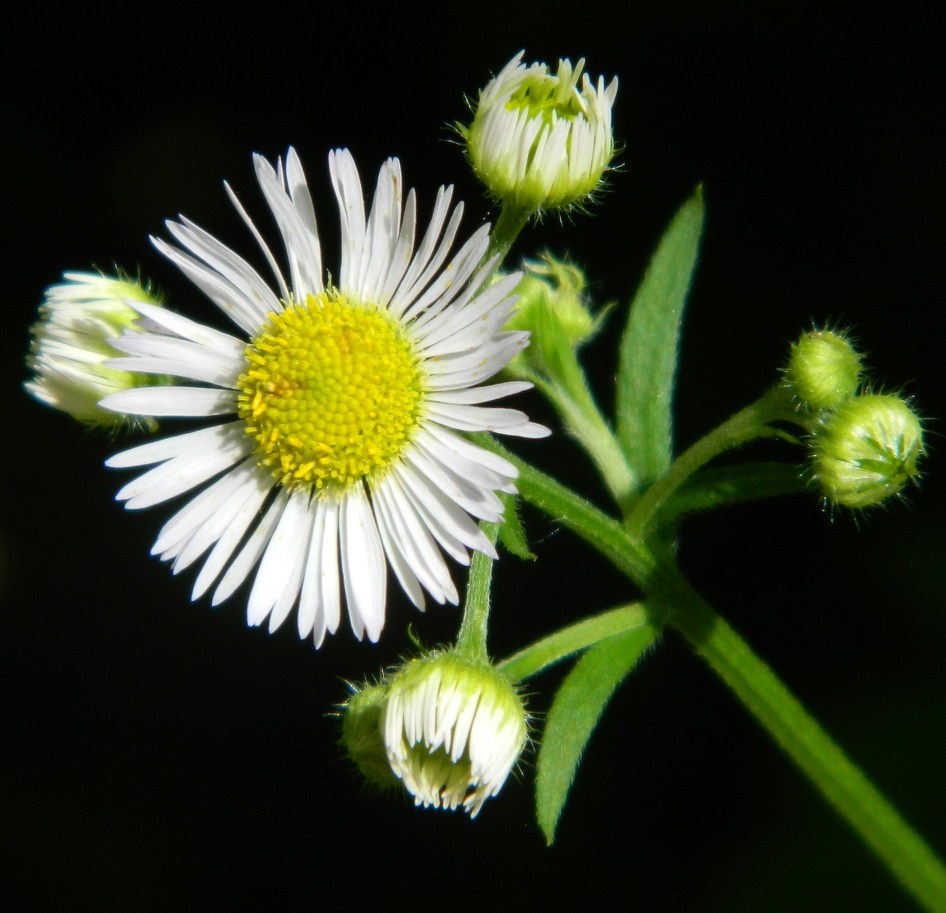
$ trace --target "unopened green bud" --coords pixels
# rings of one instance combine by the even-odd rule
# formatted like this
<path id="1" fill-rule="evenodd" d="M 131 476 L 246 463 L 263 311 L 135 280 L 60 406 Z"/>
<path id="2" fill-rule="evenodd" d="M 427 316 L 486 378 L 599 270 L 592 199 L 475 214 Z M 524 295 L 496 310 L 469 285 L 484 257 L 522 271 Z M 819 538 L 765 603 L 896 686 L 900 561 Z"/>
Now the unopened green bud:
<path id="1" fill-rule="evenodd" d="M 540 334 L 550 322 L 568 346 L 573 348 L 588 340 L 599 329 L 600 321 L 592 313 L 585 300 L 586 279 L 582 271 L 575 265 L 546 254 L 540 260 L 523 262 L 523 277 L 516 290 L 519 297 L 516 309 L 507 325 L 508 329 L 525 329 Z"/>
<path id="2" fill-rule="evenodd" d="M 898 396 L 886 394 L 872 394 L 855 397 L 844 403 L 818 426 L 813 435 L 813 473 L 829 502 L 852 508 L 863 508 L 879 503 L 891 495 L 898 493 L 917 473 L 917 463 L 923 452 L 923 435 L 921 421 L 906 402 Z"/>
<path id="3" fill-rule="evenodd" d="M 614 154 L 611 119 L 618 84 L 615 78 L 606 86 L 602 76 L 595 85 L 583 71 L 584 59 L 573 68 L 569 60 L 560 60 L 555 74 L 544 64 L 523 64 L 521 51 L 479 94 L 471 125 L 458 127 L 467 144 L 468 157 L 475 172 L 495 198 L 529 212 L 578 205 L 596 190 Z"/>
<path id="4" fill-rule="evenodd" d="M 116 413 L 100 407 L 98 402 L 107 395 L 135 387 L 160 383 L 153 376 L 134 373 L 112 365 L 109 360 L 123 355 L 111 342 L 132 326 L 139 316 L 128 301 L 160 305 L 147 286 L 126 278 L 112 278 L 92 273 L 66 272 L 63 283 L 48 288 L 39 311 L 39 319 L 31 328 L 32 341 L 26 364 L 35 376 L 23 385 L 29 393 L 41 402 L 65 412 L 79 421 L 93 426 L 112 427 L 143 424 L 140 418 Z"/>
<path id="5" fill-rule="evenodd" d="M 465 659 L 448 651 L 409 661 L 392 676 L 382 711 L 382 727 L 389 765 L 414 798 L 415 804 L 452 810 L 461 807 L 475 818 L 488 798 L 497 795 L 521 753 L 527 740 L 526 713 L 515 688 L 491 666 Z"/>
<path id="6" fill-rule="evenodd" d="M 368 782 L 378 787 L 387 788 L 396 786 L 398 782 L 389 764 L 381 728 L 381 718 L 383 705 L 388 690 L 383 683 L 356 688 L 342 710 L 342 743 L 348 755 Z"/>
<path id="7" fill-rule="evenodd" d="M 792 347 L 785 373 L 786 383 L 802 403 L 814 409 L 834 409 L 856 395 L 860 383 L 862 368 L 862 358 L 843 334 L 826 330 L 806 332 Z"/>

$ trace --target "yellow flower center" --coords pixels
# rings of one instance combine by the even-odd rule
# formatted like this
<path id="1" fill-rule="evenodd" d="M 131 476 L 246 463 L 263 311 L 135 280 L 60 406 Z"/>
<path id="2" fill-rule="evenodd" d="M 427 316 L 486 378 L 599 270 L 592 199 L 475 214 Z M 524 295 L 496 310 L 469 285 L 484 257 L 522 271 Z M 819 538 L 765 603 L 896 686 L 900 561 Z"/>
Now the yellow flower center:
<path id="1" fill-rule="evenodd" d="M 352 303 L 335 291 L 307 297 L 304 304 L 289 304 L 281 314 L 273 314 L 246 348 L 247 368 L 237 381 L 239 415 L 245 420 L 247 433 L 255 439 L 260 460 L 284 486 L 345 489 L 364 477 L 381 473 L 402 453 L 420 419 L 423 396 L 423 378 L 418 357 L 398 323 L 385 312 Z"/>

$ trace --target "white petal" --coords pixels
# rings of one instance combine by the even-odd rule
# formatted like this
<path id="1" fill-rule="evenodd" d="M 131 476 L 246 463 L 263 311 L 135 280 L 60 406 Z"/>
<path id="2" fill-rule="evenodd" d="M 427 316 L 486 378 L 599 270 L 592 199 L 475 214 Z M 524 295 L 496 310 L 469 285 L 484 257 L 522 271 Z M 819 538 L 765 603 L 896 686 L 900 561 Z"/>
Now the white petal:
<path id="1" fill-rule="evenodd" d="M 99 405 L 114 412 L 161 417 L 202 417 L 232 413 L 236 411 L 237 393 L 232 390 L 186 386 L 159 386 L 134 388 L 109 395 L 100 400 Z"/>
<path id="2" fill-rule="evenodd" d="M 189 319 L 166 308 L 139 302 L 128 302 L 132 307 L 161 330 L 179 337 L 189 340 L 238 362 L 244 355 L 246 343 L 230 335 Z"/>
<path id="3" fill-rule="evenodd" d="M 353 630 L 359 639 L 365 631 L 372 642 L 377 642 L 384 622 L 386 589 L 386 569 L 382 545 L 368 500 L 361 485 L 354 485 L 345 495 L 340 504 L 339 527 L 340 557 L 349 615 Z"/>
<path id="4" fill-rule="evenodd" d="M 251 444 L 245 437 L 231 434 L 221 438 L 217 446 L 197 449 L 167 461 L 144 473 L 124 486 L 116 495 L 116 500 L 126 501 L 127 509 L 143 509 L 177 496 L 206 481 L 223 470 L 241 461 L 251 449 Z"/>
<path id="5" fill-rule="evenodd" d="M 446 601 L 457 603 L 457 593 L 443 558 L 426 525 L 418 515 L 410 499 L 405 497 L 399 485 L 391 482 L 390 476 L 374 489 L 373 496 L 379 503 L 384 505 L 391 529 L 396 536 L 403 554 L 417 578 L 438 603 Z"/>
<path id="6" fill-rule="evenodd" d="M 175 263 L 179 269 L 248 335 L 252 336 L 257 330 L 262 322 L 258 315 L 257 306 L 243 293 L 214 270 L 193 257 L 157 238 L 151 237 L 152 243 L 159 251 Z"/>
<path id="7" fill-rule="evenodd" d="M 242 549 L 227 570 L 216 589 L 212 599 L 212 605 L 218 605 L 230 596 L 243 582 L 256 564 L 267 545 L 288 501 L 287 489 L 280 489 L 263 518 L 253 531 Z"/>
<path id="8" fill-rule="evenodd" d="M 232 387 L 246 366 L 245 358 L 234 358 L 190 341 L 151 333 L 131 332 L 111 341 L 112 347 L 136 357 L 108 359 L 107 366 L 144 373 L 159 373 L 170 374 L 223 387 Z"/>
<path id="9" fill-rule="evenodd" d="M 281 606 L 279 616 L 274 612 L 270 622 L 270 632 L 274 631 L 290 612 L 299 591 L 303 564 L 311 528 L 311 523 L 307 508 L 309 496 L 307 492 L 297 492 L 291 494 L 265 551 L 256 574 L 248 602 L 247 615 L 249 626 L 259 626 L 273 610 L 276 605 Z"/>
<path id="10" fill-rule="evenodd" d="M 492 376 L 508 364 L 511 359 L 528 345 L 530 335 L 525 331 L 504 333 L 489 346 L 482 349 L 456 355 L 446 355 L 425 360 L 424 367 L 428 374 L 426 382 L 430 389 L 438 390 L 445 389 L 449 390 L 478 385 Z"/>
<path id="11" fill-rule="evenodd" d="M 525 414 L 517 410 L 502 408 L 491 408 L 473 405 L 451 404 L 428 402 L 426 409 L 427 415 L 439 424 L 462 431 L 472 432 L 491 431 L 503 431 L 527 424 L 529 420 Z"/>
<path id="12" fill-rule="evenodd" d="M 188 219 L 181 217 L 181 223 L 166 222 L 168 230 L 180 244 L 218 273 L 241 295 L 244 303 L 255 311 L 258 320 L 263 322 L 271 311 L 278 311 L 281 307 L 278 299 L 253 267 L 228 247 Z"/>
<path id="13" fill-rule="evenodd" d="M 372 497 L 372 505 L 384 551 L 388 562 L 391 566 L 402 588 L 415 607 L 424 612 L 425 606 L 425 601 L 422 587 L 405 556 L 399 544 L 399 537 L 390 520 L 387 513 L 386 505 Z"/>
<path id="14" fill-rule="evenodd" d="M 473 484 L 469 480 L 458 474 L 448 465 L 443 464 L 432 458 L 418 446 L 405 452 L 404 458 L 422 476 L 427 478 L 449 497 L 468 513 L 480 519 L 496 523 L 503 518 L 503 505 L 492 490 Z"/>
<path id="15" fill-rule="evenodd" d="M 269 493 L 275 485 L 275 480 L 266 473 L 256 472 L 249 477 L 246 484 L 239 492 L 240 499 L 234 498 L 236 509 L 230 518 L 223 510 L 216 516 L 222 526 L 207 530 L 208 535 L 216 532 L 219 536 L 196 578 L 191 598 L 196 600 L 206 592 L 223 570 L 235 550 L 251 525 L 256 519 Z"/>
<path id="16" fill-rule="evenodd" d="M 243 422 L 232 422 L 227 424 L 213 426 L 185 433 L 162 438 L 122 451 L 106 460 L 105 465 L 111 468 L 126 468 L 152 464 L 170 459 L 192 452 L 219 446 L 221 441 L 236 433 L 243 433 Z"/>
<path id="17" fill-rule="evenodd" d="M 170 549 L 183 543 L 224 505 L 233 500 L 233 496 L 244 483 L 249 473 L 256 470 L 250 463 L 245 463 L 223 476 L 192 499 L 163 526 L 152 549 L 152 554 L 166 553 Z M 165 556 L 165 560 L 175 556 L 176 551 Z"/>
<path id="18" fill-rule="evenodd" d="M 304 301 L 307 295 L 320 293 L 323 289 L 321 255 L 317 233 L 313 231 L 314 216 L 303 177 L 301 186 L 296 182 L 296 191 L 302 204 L 304 216 L 296 208 L 283 183 L 270 163 L 257 154 L 254 159 L 258 181 L 275 219 L 283 240 L 290 267 L 290 279 L 293 295 L 296 301 Z M 297 163 L 293 170 L 293 180 L 299 181 L 302 169 Z"/>
<path id="19" fill-rule="evenodd" d="M 358 294 L 358 281 L 361 274 L 365 243 L 365 218 L 363 193 L 360 178 L 351 153 L 346 149 L 330 151 L 329 160 L 330 174 L 339 209 L 341 236 L 341 263 L 338 284 L 340 291 Z"/>
<path id="20" fill-rule="evenodd" d="M 427 401 L 434 402 L 456 404 L 476 404 L 491 401 L 513 395 L 532 389 L 533 384 L 523 381 L 512 381 L 502 383 L 448 391 L 435 391 L 427 395 Z"/>

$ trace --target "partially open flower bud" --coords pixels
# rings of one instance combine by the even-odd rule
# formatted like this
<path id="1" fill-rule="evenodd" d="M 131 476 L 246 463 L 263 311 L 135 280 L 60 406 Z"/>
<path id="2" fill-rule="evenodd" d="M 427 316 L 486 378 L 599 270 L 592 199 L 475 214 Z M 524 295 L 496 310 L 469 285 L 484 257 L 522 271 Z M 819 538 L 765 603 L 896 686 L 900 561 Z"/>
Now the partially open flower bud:
<path id="1" fill-rule="evenodd" d="M 466 141 L 468 155 L 474 171 L 495 198 L 528 211 L 565 207 L 581 202 L 595 191 L 614 154 L 611 113 L 618 86 L 616 78 L 606 86 L 602 76 L 595 85 L 583 71 L 584 59 L 573 68 L 569 60 L 561 60 L 554 76 L 545 64 L 523 65 L 520 51 L 480 93 L 471 125 L 458 128 Z"/>
<path id="2" fill-rule="evenodd" d="M 26 363 L 35 376 L 24 384 L 26 390 L 39 401 L 65 412 L 79 421 L 91 425 L 109 427 L 142 424 L 140 419 L 101 408 L 97 403 L 107 395 L 143 385 L 155 385 L 155 377 L 138 374 L 110 365 L 108 360 L 123 355 L 110 343 L 135 322 L 140 315 L 126 302 L 141 302 L 159 305 L 148 287 L 129 279 L 108 277 L 92 273 L 66 272 L 63 283 L 48 288 L 39 311 L 39 320 L 31 327 L 32 341 Z"/>
<path id="3" fill-rule="evenodd" d="M 391 679 L 382 712 L 383 735 L 390 767 L 419 805 L 455 809 L 460 806 L 475 818 L 485 801 L 499 792 L 526 743 L 526 712 L 514 687 L 493 667 L 467 660 L 454 653 L 442 653 L 407 662 Z"/>
<path id="4" fill-rule="evenodd" d="M 855 396 L 861 379 L 862 358 L 843 334 L 825 330 L 806 332 L 792 347 L 785 373 L 785 379 L 792 391 L 802 403 L 814 409 L 833 409 Z"/>
<path id="5" fill-rule="evenodd" d="M 889 496 L 898 493 L 917 473 L 917 463 L 923 452 L 923 435 L 921 421 L 904 400 L 894 395 L 871 394 L 856 397 L 844 403 L 815 430 L 813 438 L 813 473 L 826 498 L 833 503 L 852 508 L 863 508 L 879 503 Z"/>

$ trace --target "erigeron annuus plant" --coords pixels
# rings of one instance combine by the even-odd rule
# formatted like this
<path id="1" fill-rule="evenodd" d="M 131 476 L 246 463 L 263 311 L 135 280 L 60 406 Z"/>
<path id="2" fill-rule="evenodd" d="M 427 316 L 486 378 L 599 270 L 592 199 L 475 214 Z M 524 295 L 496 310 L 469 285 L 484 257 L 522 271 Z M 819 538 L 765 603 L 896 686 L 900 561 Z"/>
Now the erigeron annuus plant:
<path id="1" fill-rule="evenodd" d="M 683 205 L 663 236 L 627 313 L 613 312 L 607 329 L 618 327 L 615 412 L 605 415 L 590 392 L 580 345 L 603 326 L 582 272 L 551 255 L 519 265 L 504 262 L 514 241 L 535 216 L 588 207 L 613 161 L 612 111 L 618 82 L 586 77 L 583 64 L 523 65 L 521 53 L 477 96 L 470 124 L 460 128 L 469 161 L 500 208 L 495 226 L 464 234 L 450 188 L 442 188 L 425 218 L 395 159 L 381 166 L 371 195 L 347 150 L 328 156 L 342 239 L 340 256 L 327 267 L 306 173 L 294 150 L 274 162 L 255 157 L 256 177 L 283 251 L 278 257 L 242 203 L 230 195 L 270 270 L 265 278 L 243 256 L 188 219 L 167 223 L 171 239 L 153 243 L 236 324 L 232 333 L 211 329 L 132 291 L 109 297 L 94 340 L 68 331 L 70 344 L 95 353 L 95 372 L 109 372 L 109 389 L 66 387 L 53 396 L 35 349 L 28 391 L 55 407 L 71 402 L 145 426 L 159 418 L 196 420 L 198 428 L 156 437 L 109 458 L 112 469 L 147 468 L 117 493 L 130 509 L 149 508 L 186 494 L 185 502 L 160 530 L 153 551 L 177 573 L 196 565 L 193 597 L 222 603 L 248 584 L 247 621 L 274 630 L 289 620 L 317 646 L 346 619 L 357 638 L 391 636 L 389 575 L 412 604 L 460 602 L 454 566 L 469 564 L 461 625 L 454 644 L 414 656 L 353 693 L 342 711 L 343 742 L 362 773 L 377 785 L 406 790 L 418 805 L 465 810 L 475 817 L 499 793 L 530 739 L 536 743 L 536 806 L 539 825 L 551 843 L 584 749 L 611 695 L 665 630 L 688 640 L 910 892 L 931 910 L 946 907 L 946 872 L 935 856 L 765 665 L 680 574 L 672 545 L 680 518 L 687 512 L 790 491 L 858 511 L 897 496 L 916 477 L 924 446 L 922 422 L 904 397 L 879 391 L 845 332 L 820 330 L 801 335 L 763 395 L 680 454 L 673 449 L 673 390 L 681 323 L 703 232 L 703 199 L 699 190 Z M 535 573 L 554 574 L 517 522 L 516 497 L 559 521 L 627 576 L 630 603 L 580 619 L 497 661 L 487 650 L 493 565 L 500 552 L 538 556 Z M 600 508 L 525 461 L 495 439 L 548 434 L 515 407 L 495 404 L 532 386 L 544 394 L 603 482 L 611 500 Z M 522 684 L 550 665 L 573 659 L 544 721 L 530 720 Z M 716 457 L 765 437 L 779 442 L 787 459 L 761 473 L 751 457 L 721 470 L 709 466 Z M 34 333 L 39 351 L 53 335 L 55 315 L 46 308 Z M 58 296 L 78 300 L 91 283 L 74 278 Z"/>

